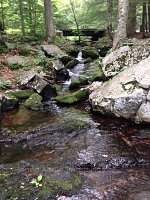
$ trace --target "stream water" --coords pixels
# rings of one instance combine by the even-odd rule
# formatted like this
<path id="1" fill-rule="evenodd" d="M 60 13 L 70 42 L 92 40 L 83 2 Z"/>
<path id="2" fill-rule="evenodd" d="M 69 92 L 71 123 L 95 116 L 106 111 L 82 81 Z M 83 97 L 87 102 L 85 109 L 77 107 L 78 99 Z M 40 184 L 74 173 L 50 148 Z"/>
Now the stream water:
<path id="1" fill-rule="evenodd" d="M 4 200 L 8 199 L 12 200 L 17 199 L 35 200 L 36 199 L 44 200 L 48 199 L 53 200 L 112 200 L 150 200 L 150 129 L 149 125 L 137 125 L 122 119 L 116 119 L 91 112 L 88 102 L 84 102 L 72 107 L 59 107 L 53 103 L 49 103 L 44 110 L 38 111 L 26 110 L 21 104 L 19 109 L 3 113 L 3 118 L 1 122 L 0 147 L 0 199 Z M 70 73 L 75 76 L 83 76 L 84 66 L 81 58 L 81 63 L 76 66 Z M 37 177 L 42 174 L 42 180 L 38 181 L 36 178 L 37 186 L 30 182 Z M 63 88 L 67 89 L 67 83 Z M 41 187 L 37 184 L 41 183 Z"/>

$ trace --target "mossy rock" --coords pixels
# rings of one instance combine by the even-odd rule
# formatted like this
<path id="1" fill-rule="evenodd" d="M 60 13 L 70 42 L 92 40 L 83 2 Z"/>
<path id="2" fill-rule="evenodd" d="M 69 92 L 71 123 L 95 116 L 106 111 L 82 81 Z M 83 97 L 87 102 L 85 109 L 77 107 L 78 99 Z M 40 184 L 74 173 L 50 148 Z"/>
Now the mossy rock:
<path id="1" fill-rule="evenodd" d="M 69 89 L 73 89 L 78 88 L 82 85 L 86 85 L 88 82 L 87 78 L 83 77 L 80 78 L 71 82 L 70 86 L 69 84 Z"/>
<path id="2" fill-rule="evenodd" d="M 10 93 L 19 99 L 27 99 L 32 95 L 36 92 L 34 92 L 29 90 L 19 90 L 21 91 L 17 91 Z"/>
<path id="3" fill-rule="evenodd" d="M 86 47 L 82 49 L 82 57 L 86 59 L 87 58 L 97 59 L 99 57 L 99 53 L 98 52 L 95 48 L 90 47 Z"/>
<path id="4" fill-rule="evenodd" d="M 60 84 L 54 84 L 54 88 L 55 87 L 57 92 L 60 92 L 62 88 L 62 85 Z"/>
<path id="5" fill-rule="evenodd" d="M 92 77 L 90 79 L 91 82 L 98 81 L 105 81 L 106 79 L 106 78 L 101 68 L 97 69 L 97 70 L 93 72 Z"/>
<path id="6" fill-rule="evenodd" d="M 74 47 L 73 49 L 73 47 L 67 50 L 67 54 L 69 54 L 71 56 L 76 58 L 77 57 L 79 52 L 78 48 Z"/>
<path id="7" fill-rule="evenodd" d="M 24 104 L 25 108 L 30 109 L 38 110 L 38 109 L 42 108 L 42 104 L 43 106 L 42 101 L 42 96 L 36 93 L 34 94 L 33 94 L 26 100 Z"/>
<path id="8" fill-rule="evenodd" d="M 73 58 L 70 62 L 69 61 L 67 65 L 64 66 L 68 69 L 71 69 L 75 67 L 79 62 L 78 60 L 74 58 L 74 60 Z"/>
<path id="9" fill-rule="evenodd" d="M 87 89 L 81 89 L 83 90 L 79 90 L 73 93 L 65 95 L 54 97 L 56 98 L 52 98 L 56 101 L 57 101 L 58 104 L 70 105 L 73 104 L 80 102 L 84 100 L 87 100 L 89 95 L 89 90 Z"/>

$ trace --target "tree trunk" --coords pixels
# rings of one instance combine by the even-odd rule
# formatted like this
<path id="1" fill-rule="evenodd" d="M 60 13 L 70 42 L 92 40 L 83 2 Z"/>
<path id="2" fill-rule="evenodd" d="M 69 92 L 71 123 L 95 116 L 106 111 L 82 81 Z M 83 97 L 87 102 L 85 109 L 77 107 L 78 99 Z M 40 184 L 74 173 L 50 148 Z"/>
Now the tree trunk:
<path id="1" fill-rule="evenodd" d="M 53 41 L 54 37 L 54 28 L 52 18 L 51 2 L 51 1 L 52 0 L 44 0 L 45 14 L 45 21 L 46 35 L 48 41 Z"/>
<path id="2" fill-rule="evenodd" d="M 4 31 L 5 27 L 5 20 L 4 13 L 3 0 L 0 1 L 1 7 L 1 20 L 2 18 L 1 24 L 0 31 Z"/>
<path id="3" fill-rule="evenodd" d="M 75 10 L 72 0 L 70 0 L 70 2 L 71 8 L 73 13 L 74 19 L 76 26 L 79 38 L 79 41 L 81 41 L 80 31 L 78 21 L 76 17 Z"/>
<path id="4" fill-rule="evenodd" d="M 111 40 L 113 40 L 112 31 L 112 20 L 113 6 L 113 0 L 107 0 L 108 8 L 108 27 L 107 25 L 108 36 L 109 36 Z"/>
<path id="5" fill-rule="evenodd" d="M 37 4 L 36 0 L 34 0 L 33 3 L 33 33 L 35 37 L 36 33 L 36 19 L 37 15 L 36 10 L 36 2 Z"/>
<path id="6" fill-rule="evenodd" d="M 146 20 L 147 16 L 146 9 L 146 3 L 143 3 L 143 7 L 142 20 L 141 30 L 143 34 L 143 39 L 145 37 L 146 25 Z"/>
<path id="7" fill-rule="evenodd" d="M 150 4 L 148 4 L 148 18 L 149 24 L 148 22 L 149 26 L 149 34 L 150 32 Z"/>
<path id="8" fill-rule="evenodd" d="M 23 37 L 25 34 L 25 25 L 24 21 L 23 8 L 23 1 L 21 0 L 19 0 L 19 6 L 20 16 L 21 26 Z"/>
<path id="9" fill-rule="evenodd" d="M 29 20 L 30 26 L 29 24 L 30 28 L 30 33 L 33 34 L 33 20 L 32 13 L 33 15 L 33 10 L 32 5 L 33 7 L 33 1 L 32 0 L 28 0 L 28 4 L 29 16 Z"/>
<path id="10" fill-rule="evenodd" d="M 129 3 L 128 15 L 127 28 L 127 34 L 129 37 L 134 35 L 136 31 L 136 1 L 134 0 L 133 1 Z"/>
<path id="11" fill-rule="evenodd" d="M 122 40 L 127 37 L 127 22 L 128 6 L 128 0 L 119 0 L 119 11 L 118 24 L 115 34 L 113 44 L 113 50 L 115 50 L 119 45 L 119 44 L 121 41 Z"/>

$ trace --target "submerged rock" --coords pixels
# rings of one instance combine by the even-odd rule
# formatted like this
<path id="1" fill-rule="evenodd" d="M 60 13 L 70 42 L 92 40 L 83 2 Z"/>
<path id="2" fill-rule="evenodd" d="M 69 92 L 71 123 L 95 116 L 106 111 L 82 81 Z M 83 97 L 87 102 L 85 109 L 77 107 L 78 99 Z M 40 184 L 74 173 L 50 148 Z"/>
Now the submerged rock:
<path id="1" fill-rule="evenodd" d="M 137 64 L 132 67 L 127 69 L 120 73 L 111 80 L 93 89 L 94 90 L 90 95 L 90 101 L 92 106 L 92 110 L 100 112 L 104 114 L 112 114 L 118 117 L 123 117 L 127 119 L 132 119 L 139 122 L 150 122 L 149 118 L 150 116 L 150 110 L 149 103 L 143 103 L 146 101 L 148 92 L 148 87 L 150 87 L 150 79 L 147 77 L 150 77 L 150 57 L 146 59 Z M 145 76 L 146 72 L 148 74 Z"/>
<path id="2" fill-rule="evenodd" d="M 38 110 L 38 109 L 42 108 L 42 96 L 36 93 L 34 94 L 33 94 L 26 100 L 24 104 L 25 108 L 30 109 Z"/>
<path id="3" fill-rule="evenodd" d="M 78 90 L 78 91 L 73 93 L 60 96 L 58 96 L 54 98 L 53 99 L 58 103 L 64 105 L 62 104 L 66 105 L 69 105 L 77 103 L 82 101 L 88 99 L 89 94 L 89 90 L 87 89 L 81 89 L 83 90 Z"/>

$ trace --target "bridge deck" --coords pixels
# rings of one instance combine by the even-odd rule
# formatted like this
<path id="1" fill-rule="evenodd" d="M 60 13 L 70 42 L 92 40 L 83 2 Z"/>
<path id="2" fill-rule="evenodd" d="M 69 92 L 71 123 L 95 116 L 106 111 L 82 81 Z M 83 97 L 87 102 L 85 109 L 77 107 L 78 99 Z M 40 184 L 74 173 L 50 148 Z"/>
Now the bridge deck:
<path id="1" fill-rule="evenodd" d="M 98 38 L 104 37 L 106 35 L 106 31 L 104 30 L 88 29 L 82 29 L 84 30 L 80 29 L 78 34 L 78 31 L 75 29 L 65 29 L 67 30 L 62 30 L 63 34 L 63 36 L 80 36 L 78 35 L 83 36 L 92 36 L 92 39 L 98 40 Z"/>

